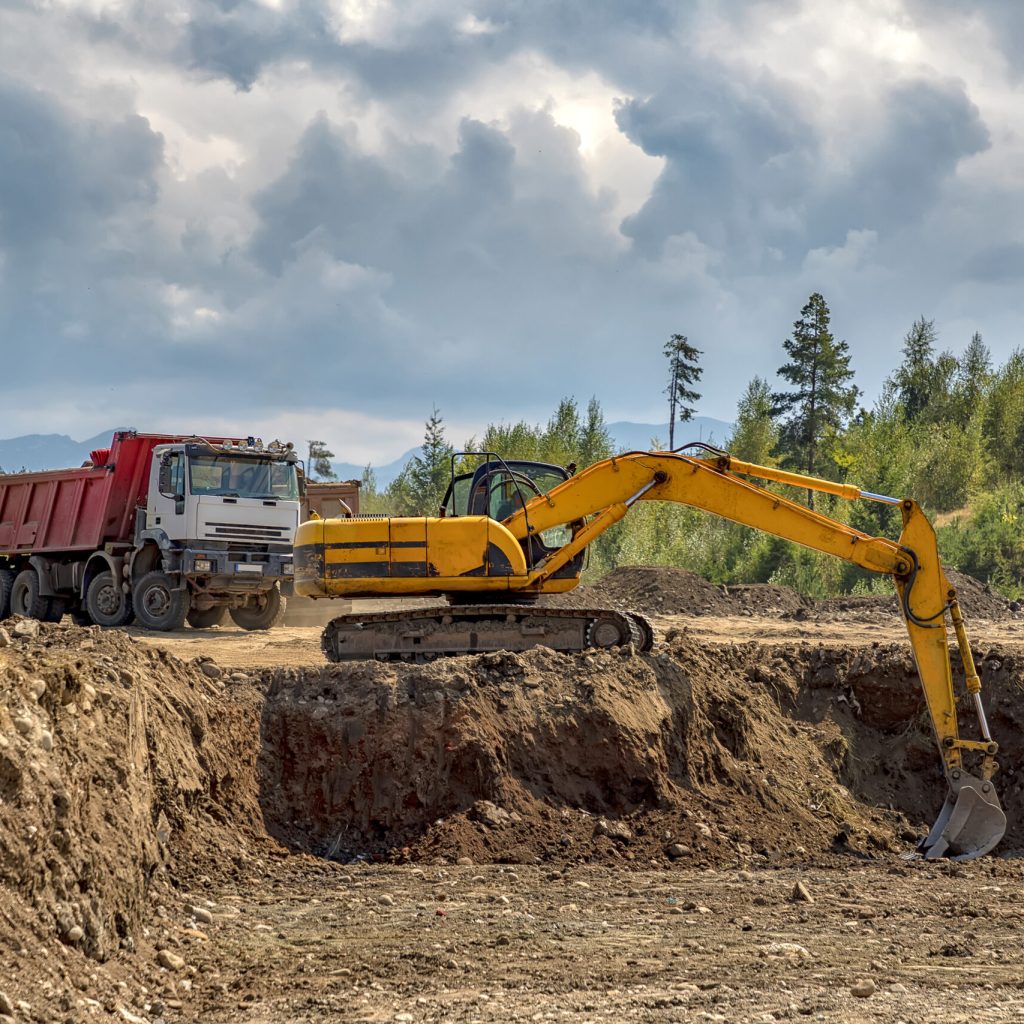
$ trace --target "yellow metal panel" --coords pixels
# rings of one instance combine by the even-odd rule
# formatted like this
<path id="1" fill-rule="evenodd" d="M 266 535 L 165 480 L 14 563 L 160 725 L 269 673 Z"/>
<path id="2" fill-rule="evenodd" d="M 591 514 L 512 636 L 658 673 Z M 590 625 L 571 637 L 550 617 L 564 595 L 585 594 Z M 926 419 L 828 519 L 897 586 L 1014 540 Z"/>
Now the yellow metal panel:
<path id="1" fill-rule="evenodd" d="M 427 520 L 424 516 L 414 518 L 393 518 L 387 521 L 390 528 L 390 560 L 393 566 L 392 575 L 409 575 L 416 572 L 421 577 L 427 575 Z"/>

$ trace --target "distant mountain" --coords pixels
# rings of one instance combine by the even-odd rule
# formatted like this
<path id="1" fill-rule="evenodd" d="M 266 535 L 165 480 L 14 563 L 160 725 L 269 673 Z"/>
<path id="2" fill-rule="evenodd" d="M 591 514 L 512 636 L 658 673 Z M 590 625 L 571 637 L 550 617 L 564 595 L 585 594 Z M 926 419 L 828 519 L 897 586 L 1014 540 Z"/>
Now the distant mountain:
<path id="1" fill-rule="evenodd" d="M 372 464 L 378 488 L 382 490 L 396 478 L 408 462 L 414 457 L 420 454 L 420 447 L 415 447 L 407 451 L 396 459 L 388 463 L 381 465 Z M 332 460 L 331 464 L 338 479 L 343 480 L 360 479 L 366 466 Z"/>
<path id="2" fill-rule="evenodd" d="M 619 451 L 649 451 L 652 439 L 658 439 L 666 448 L 669 440 L 668 424 L 649 424 L 621 421 L 608 424 L 608 429 Z M 734 428 L 734 424 L 708 417 L 696 416 L 692 420 L 675 425 L 675 443 L 677 447 L 692 441 L 699 441 L 720 446 L 724 445 Z"/>
<path id="3" fill-rule="evenodd" d="M 122 428 L 113 428 L 81 442 L 62 434 L 32 434 L 0 441 L 0 466 L 4 472 L 16 472 L 22 469 L 35 470 L 66 468 L 80 466 L 94 449 L 108 446 L 115 431 Z M 664 446 L 668 444 L 668 424 L 649 424 L 621 421 L 607 425 L 617 451 L 649 450 L 652 438 L 658 438 Z M 676 425 L 677 446 L 695 440 L 722 446 L 732 432 L 733 424 L 708 417 L 696 417 L 691 421 Z M 420 447 L 412 448 L 388 463 L 373 466 L 379 488 L 383 489 L 394 480 L 411 458 L 419 454 Z M 364 465 L 336 461 L 331 463 L 339 480 L 360 479 Z"/>
<path id="4" fill-rule="evenodd" d="M 649 424 L 620 421 L 607 425 L 617 451 L 649 451 L 653 437 L 657 439 L 667 447 L 669 434 L 668 425 Z M 699 416 L 690 421 L 676 425 L 676 446 L 693 441 L 701 441 L 719 446 L 723 445 L 733 431 L 733 424 L 712 418 Z M 409 450 L 398 458 L 386 464 L 373 466 L 378 488 L 382 490 L 394 480 L 409 461 L 421 452 L 418 447 Z M 332 466 L 339 480 L 360 479 L 365 467 L 347 462 L 333 461 Z"/>
<path id="5" fill-rule="evenodd" d="M 32 434 L 0 441 L 0 466 L 4 472 L 16 472 L 24 469 L 32 471 L 78 467 L 88 459 L 90 452 L 98 448 L 109 446 L 115 430 L 125 428 L 113 428 L 86 440 L 77 441 L 64 434 Z"/>

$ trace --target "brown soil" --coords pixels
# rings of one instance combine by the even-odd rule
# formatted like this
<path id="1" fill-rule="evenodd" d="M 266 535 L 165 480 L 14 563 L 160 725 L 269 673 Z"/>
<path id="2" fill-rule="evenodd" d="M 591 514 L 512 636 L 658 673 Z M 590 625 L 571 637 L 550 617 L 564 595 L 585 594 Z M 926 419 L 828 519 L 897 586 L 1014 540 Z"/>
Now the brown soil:
<path id="1" fill-rule="evenodd" d="M 140 640 L 124 632 L 45 625 L 0 647 L 0 984 L 19 1020 L 441 1020 L 574 1018 L 756 1021 L 825 1014 L 848 1020 L 955 1019 L 996 1020 L 1019 1018 L 1020 916 L 1014 904 L 1024 840 L 1023 646 L 1012 617 L 973 634 L 993 731 L 1002 748 L 999 788 L 1011 824 L 998 856 L 967 866 L 905 864 L 901 859 L 942 803 L 937 760 L 907 645 L 877 626 L 836 621 L 827 630 L 782 617 L 796 610 L 783 588 L 704 588 L 677 572 L 633 571 L 632 582 L 650 605 L 702 594 L 701 615 L 654 614 L 659 643 L 653 652 L 490 654 L 429 664 L 322 664 L 315 628 L 250 635 L 228 628 Z M 879 992 L 862 1003 L 848 989 L 862 974 L 876 978 Z M 795 880 L 807 882 L 816 902 L 790 901 Z M 972 954 L 949 975 L 947 952 Z M 734 643 L 745 625 L 758 642 Z"/>
<path id="2" fill-rule="evenodd" d="M 899 614 L 895 594 L 880 596 L 852 596 L 815 600 L 802 595 L 788 587 L 765 584 L 721 585 L 711 583 L 686 569 L 648 566 L 633 566 L 616 569 L 591 585 L 581 587 L 569 594 L 545 599 L 552 603 L 578 607 L 607 606 L 630 609 L 647 614 L 723 617 L 732 616 L 780 617 L 814 621 L 858 620 L 883 621 Z M 962 609 L 966 617 L 994 621 L 1019 619 L 1019 612 L 1011 611 L 1010 602 L 987 585 L 955 570 L 946 570 L 950 581 L 956 589 Z"/>

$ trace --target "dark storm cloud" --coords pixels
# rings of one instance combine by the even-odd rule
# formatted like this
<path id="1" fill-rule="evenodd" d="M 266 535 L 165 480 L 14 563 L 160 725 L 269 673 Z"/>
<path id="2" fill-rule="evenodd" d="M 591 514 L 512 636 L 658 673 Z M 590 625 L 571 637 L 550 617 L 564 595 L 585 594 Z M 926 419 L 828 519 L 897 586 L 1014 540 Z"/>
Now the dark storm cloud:
<path id="1" fill-rule="evenodd" d="M 617 109 L 617 121 L 624 132 L 650 155 L 665 157 L 665 168 L 643 208 L 624 222 L 623 229 L 644 252 L 655 252 L 671 236 L 692 232 L 715 247 L 737 265 L 756 263 L 770 250 L 800 261 L 811 248 L 841 244 L 848 231 L 866 229 L 885 234 L 916 220 L 929 210 L 962 159 L 987 149 L 990 137 L 977 109 L 966 96 L 961 82 L 920 80 L 896 83 L 881 99 L 869 131 L 853 135 L 844 170 L 830 169 L 803 97 L 763 72 L 755 79 L 740 83 L 716 67 L 705 67 L 671 83 L 654 98 L 626 102 Z"/>
<path id="2" fill-rule="evenodd" d="M 698 7 L 688 8 L 659 0 L 482 0 L 477 5 L 457 4 L 426 17 L 415 0 L 399 2 L 394 35 L 381 45 L 358 36 L 359 25 L 325 0 L 303 0 L 280 11 L 251 0 L 191 0 L 184 6 L 185 19 L 143 2 L 121 4 L 115 13 L 79 14 L 93 38 L 111 40 L 214 77 L 225 77 L 241 90 L 249 90 L 267 68 L 282 61 L 301 60 L 322 71 L 347 74 L 376 96 L 444 95 L 475 77 L 482 69 L 526 48 L 542 51 L 566 67 L 587 70 L 597 65 L 643 81 L 652 54 L 669 61 L 675 36 L 698 15 Z M 485 29 L 479 32 L 461 31 L 461 16 L 472 13 Z M 748 2 L 728 4 L 738 17 Z"/>
<path id="3" fill-rule="evenodd" d="M 948 80 L 900 82 L 885 94 L 879 106 L 879 131 L 875 139 L 869 139 L 847 184 L 828 199 L 830 207 L 844 211 L 849 224 L 876 229 L 895 228 L 919 218 L 933 205 L 944 183 L 952 177 L 960 161 L 989 148 L 989 133 L 976 106 L 966 96 L 963 83 Z"/>
<path id="4" fill-rule="evenodd" d="M 112 121 L 81 121 L 74 117 L 49 95 L 0 76 L 0 247 L 21 255 L 52 242 L 70 243 L 84 235 L 91 243 L 104 220 L 129 203 L 151 204 L 158 194 L 155 173 L 162 161 L 162 141 L 145 119 L 132 114 Z"/>
<path id="5" fill-rule="evenodd" d="M 624 222 L 623 230 L 644 252 L 656 252 L 668 237 L 689 232 L 737 257 L 751 246 L 751 235 L 760 235 L 762 244 L 785 245 L 791 231 L 784 213 L 803 203 L 813 178 L 816 138 L 792 91 L 765 73 L 743 83 L 717 64 L 693 65 L 685 76 L 675 76 L 657 95 L 645 100 L 631 100 L 620 105 L 615 116 L 622 131 L 648 154 L 665 158 L 665 168 L 643 208 Z M 782 222 L 775 228 L 769 221 Z"/>

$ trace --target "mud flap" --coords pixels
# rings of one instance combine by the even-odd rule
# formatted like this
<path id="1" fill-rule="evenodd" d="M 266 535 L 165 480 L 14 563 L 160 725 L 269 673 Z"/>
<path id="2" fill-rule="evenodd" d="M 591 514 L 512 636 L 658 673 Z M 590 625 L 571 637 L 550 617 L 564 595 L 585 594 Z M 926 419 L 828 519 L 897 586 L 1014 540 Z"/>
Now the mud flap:
<path id="1" fill-rule="evenodd" d="M 939 815 L 928 836 L 919 844 L 917 855 L 926 859 L 950 858 L 956 860 L 967 860 L 979 857 L 993 849 L 1002 838 L 1006 828 L 1006 818 L 991 781 L 980 779 L 966 772 L 954 771 L 950 778 L 950 789 Z"/>

